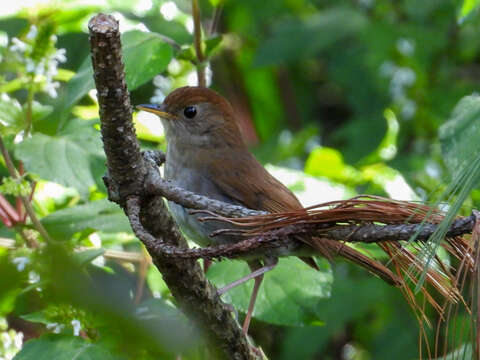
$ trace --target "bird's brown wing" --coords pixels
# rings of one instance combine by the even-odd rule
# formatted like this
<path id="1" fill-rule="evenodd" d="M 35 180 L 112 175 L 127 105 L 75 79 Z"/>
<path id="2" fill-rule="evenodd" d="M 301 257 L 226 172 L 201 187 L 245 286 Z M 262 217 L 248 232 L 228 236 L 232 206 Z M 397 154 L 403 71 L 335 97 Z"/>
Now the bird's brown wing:
<path id="1" fill-rule="evenodd" d="M 256 210 L 261 210 L 271 212 L 286 212 L 292 210 L 302 209 L 302 206 L 293 193 L 281 183 L 268 173 L 265 169 L 249 152 L 245 151 L 238 159 L 228 159 L 234 161 L 234 165 L 230 167 L 233 171 L 228 171 L 212 166 L 208 169 L 210 177 L 218 188 L 226 195 L 234 199 L 248 208 Z"/>
<path id="2" fill-rule="evenodd" d="M 233 161 L 235 164 L 230 172 L 211 166 L 208 170 L 217 187 L 228 196 L 249 208 L 271 212 L 286 212 L 303 208 L 299 201 L 291 191 L 267 172 L 263 166 L 247 151 L 235 159 L 214 159 L 218 161 Z M 308 244 L 320 254 L 330 259 L 336 255 L 342 256 L 363 267 L 390 283 L 399 286 L 399 279 L 390 270 L 380 263 L 362 254 L 356 250 L 344 244 L 329 240 L 314 238 L 300 239 Z M 312 257 L 299 257 L 303 261 L 312 267 L 319 269 Z"/>
<path id="3" fill-rule="evenodd" d="M 223 171 L 215 172 L 212 167 L 210 171 L 211 177 L 218 188 L 228 196 L 234 199 L 248 208 L 256 210 L 261 210 L 274 213 L 302 209 L 302 205 L 293 193 L 284 185 L 267 172 L 263 166 L 249 153 L 245 153 L 243 159 L 236 159 L 234 169 L 232 172 Z M 315 261 L 312 257 L 298 257 L 308 265 L 317 270 L 319 269 Z M 230 185 L 235 183 L 235 187 Z"/>

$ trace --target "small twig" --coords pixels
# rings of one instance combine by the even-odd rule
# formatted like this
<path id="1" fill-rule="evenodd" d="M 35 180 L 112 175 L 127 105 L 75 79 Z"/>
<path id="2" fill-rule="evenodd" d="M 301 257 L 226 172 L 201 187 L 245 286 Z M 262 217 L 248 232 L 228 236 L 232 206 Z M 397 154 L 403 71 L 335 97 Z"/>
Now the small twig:
<path id="1" fill-rule="evenodd" d="M 196 52 L 197 58 L 196 68 L 197 70 L 198 86 L 206 87 L 206 83 L 205 68 L 204 60 L 205 60 L 202 48 L 202 35 L 200 11 L 198 0 L 192 0 L 192 13 L 194 24 L 194 44 Z"/>
<path id="2" fill-rule="evenodd" d="M 47 242 L 55 242 L 50 236 L 39 220 L 28 198 L 24 196 L 20 196 L 21 199 L 27 213 L 31 220 L 34 227 Z M 4 159 L 9 173 L 12 178 L 16 180 L 20 180 L 20 176 L 17 171 L 3 142 L 3 140 L 0 136 L 0 151 Z"/>
<path id="3" fill-rule="evenodd" d="M 214 35 L 216 31 L 221 15 L 223 8 L 223 4 L 220 4 L 216 6 L 212 20 L 209 33 L 210 35 Z"/>

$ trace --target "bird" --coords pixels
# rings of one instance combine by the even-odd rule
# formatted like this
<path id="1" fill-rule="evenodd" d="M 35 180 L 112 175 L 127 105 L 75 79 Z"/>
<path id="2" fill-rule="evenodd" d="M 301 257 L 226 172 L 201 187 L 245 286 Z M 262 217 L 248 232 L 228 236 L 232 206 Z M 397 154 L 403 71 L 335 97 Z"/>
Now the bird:
<path id="1" fill-rule="evenodd" d="M 277 213 L 292 211 L 301 211 L 303 207 L 295 195 L 283 184 L 271 175 L 257 160 L 249 150 L 243 139 L 235 116 L 235 112 L 228 100 L 213 90 L 205 87 L 187 86 L 175 89 L 164 100 L 162 104 L 139 104 L 137 108 L 160 116 L 164 128 L 167 144 L 166 159 L 164 177 L 180 187 L 195 193 L 228 203 L 243 206 L 251 209 Z M 246 316 L 242 328 L 247 334 L 257 295 L 265 272 L 275 267 L 278 256 L 295 255 L 312 267 L 317 268 L 312 256 L 317 255 L 329 258 L 338 255 L 364 267 L 389 283 L 398 286 L 399 281 L 389 269 L 352 248 L 336 241 L 316 238 L 302 238 L 300 249 L 281 249 L 271 254 L 262 254 L 260 259 L 247 259 L 247 263 L 252 271 L 250 275 L 225 287 L 228 289 L 251 278 L 255 281 Z M 225 224 L 198 221 L 197 215 L 191 213 L 182 206 L 170 201 L 169 208 L 175 220 L 185 235 L 202 247 L 219 244 L 227 244 L 244 240 L 238 236 L 225 234 L 211 237 L 212 232 L 221 228 L 225 228 Z"/>

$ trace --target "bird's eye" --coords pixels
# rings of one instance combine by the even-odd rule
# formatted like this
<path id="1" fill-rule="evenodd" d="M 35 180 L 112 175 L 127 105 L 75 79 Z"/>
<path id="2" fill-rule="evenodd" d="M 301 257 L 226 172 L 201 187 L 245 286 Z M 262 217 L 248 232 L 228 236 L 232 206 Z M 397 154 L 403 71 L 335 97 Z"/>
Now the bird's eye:
<path id="1" fill-rule="evenodd" d="M 184 110 L 184 115 L 188 118 L 192 119 L 196 115 L 197 111 L 195 106 L 187 106 Z"/>

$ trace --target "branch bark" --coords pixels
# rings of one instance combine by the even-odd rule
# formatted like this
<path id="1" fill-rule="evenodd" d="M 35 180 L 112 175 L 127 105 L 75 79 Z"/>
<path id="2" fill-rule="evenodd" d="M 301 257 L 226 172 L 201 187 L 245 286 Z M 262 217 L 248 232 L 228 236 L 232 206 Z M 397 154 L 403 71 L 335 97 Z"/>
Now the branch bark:
<path id="1" fill-rule="evenodd" d="M 154 263 L 159 269 L 180 307 L 204 332 L 211 343 L 216 345 L 212 349 L 220 349 L 217 355 L 231 359 L 255 359 L 254 354 L 238 324 L 221 301 L 215 288 L 205 278 L 202 270 L 196 261 L 167 257 L 162 250 L 162 243 L 177 247 L 186 247 L 186 243 L 168 212 L 161 196 L 144 196 L 143 185 L 147 172 L 147 167 L 141 155 L 132 121 L 130 101 L 124 78 L 124 68 L 121 58 L 121 47 L 118 23 L 112 16 L 100 14 L 90 20 L 89 25 L 92 61 L 100 108 L 101 128 L 107 162 L 108 173 L 105 178 L 110 197 L 121 205 L 129 218 L 134 229 L 142 228 L 147 230 L 140 236 L 151 256 Z"/>

